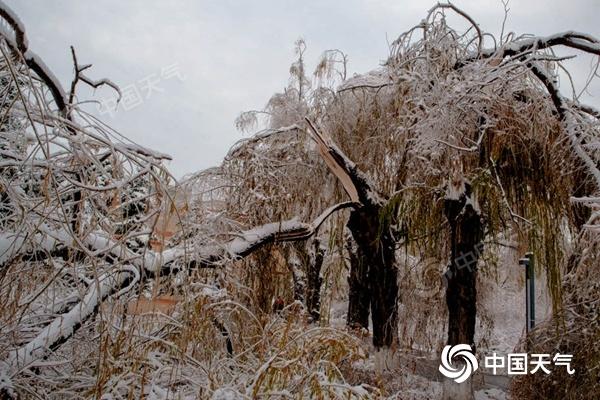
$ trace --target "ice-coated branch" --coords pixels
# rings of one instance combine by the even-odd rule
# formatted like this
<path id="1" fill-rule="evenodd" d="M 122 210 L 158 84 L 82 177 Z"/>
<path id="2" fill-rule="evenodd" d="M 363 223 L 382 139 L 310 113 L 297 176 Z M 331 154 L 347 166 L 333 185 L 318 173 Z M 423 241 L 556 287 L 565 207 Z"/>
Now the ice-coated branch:
<path id="1" fill-rule="evenodd" d="M 568 104 L 572 107 L 585 113 L 595 118 L 600 120 L 600 110 L 599 110 L 592 106 L 587 104 L 583 104 L 579 102 L 567 101 L 567 105 Z"/>
<path id="2" fill-rule="evenodd" d="M 445 3 L 439 2 L 429 10 L 426 20 L 429 20 L 432 15 L 436 10 L 441 9 L 449 9 L 453 11 L 467 20 L 473 27 L 477 33 L 478 39 L 478 49 L 477 54 L 481 54 L 483 43 L 483 34 L 480 27 L 473 18 L 464 11 L 453 4 L 449 2 Z"/>
<path id="3" fill-rule="evenodd" d="M 13 10 L 4 3 L 4 1 L 0 0 L 0 15 L 13 30 L 14 31 L 16 47 L 23 53 L 27 52 L 28 44 L 28 40 L 26 36 L 25 29 L 24 25 L 20 19 Z"/>
<path id="4" fill-rule="evenodd" d="M 600 41 L 594 37 L 590 35 L 574 31 L 568 31 L 544 37 L 536 36 L 512 41 L 507 43 L 498 49 L 494 48 L 485 49 L 477 54 L 473 54 L 467 58 L 459 62 L 457 66 L 461 66 L 478 59 L 494 58 L 503 59 L 507 57 L 520 56 L 529 52 L 542 50 L 561 45 L 579 50 L 596 55 L 600 55 Z"/>
<path id="5" fill-rule="evenodd" d="M 221 246 L 213 246 L 198 250 L 198 257 L 190 262 L 189 266 L 193 268 L 211 268 L 217 266 L 225 260 L 232 258 L 243 258 L 267 244 L 305 240 L 309 238 L 315 234 L 323 223 L 335 212 L 344 209 L 357 206 L 356 202 L 344 202 L 332 206 L 323 211 L 315 220 L 310 223 L 301 222 L 295 219 L 279 222 L 270 223 L 242 232 L 234 239 Z"/>
<path id="6" fill-rule="evenodd" d="M 30 50 L 22 54 L 27 65 L 33 70 L 48 87 L 50 90 L 58 108 L 62 113 L 66 113 L 66 99 L 64 90 L 60 82 L 50 69 L 37 54 Z"/>
<path id="7" fill-rule="evenodd" d="M 28 48 L 28 41 L 24 25 L 15 13 L 4 2 L 0 1 L 0 15 L 14 31 L 15 40 L 10 37 L 5 30 L 0 30 L 0 35 L 4 37 L 6 42 L 13 51 L 20 53 L 23 57 L 27 66 L 36 73 L 43 82 L 47 85 L 51 92 L 57 106 L 61 112 L 66 113 L 66 100 L 63 88 L 59 81 L 53 73 L 39 57 L 33 51 Z"/>
<path id="8" fill-rule="evenodd" d="M 597 163 L 583 147 L 577 131 L 581 129 L 573 115 L 573 109 L 596 118 L 600 118 L 600 112 L 593 107 L 568 100 L 561 94 L 553 76 L 546 71 L 542 66 L 533 60 L 525 58 L 527 54 L 561 45 L 600 56 L 600 41 L 591 35 L 574 31 L 567 31 L 543 37 L 536 36 L 507 42 L 500 48 L 486 49 L 458 62 L 455 67 L 459 68 L 471 62 L 481 59 L 492 58 L 499 60 L 511 57 L 519 61 L 524 61 L 526 65 L 540 82 L 546 87 L 573 149 L 576 154 L 582 161 L 595 181 L 596 187 L 600 189 L 600 173 Z"/>
<path id="9" fill-rule="evenodd" d="M 163 269 L 164 266 L 185 255 L 185 251 L 177 247 L 161 253 L 148 250 L 143 254 L 139 254 L 129 249 L 121 243 L 117 243 L 100 233 L 87 235 L 85 242 L 97 254 L 109 253 L 119 259 L 131 262 L 100 276 L 88 289 L 83 299 L 67 312 L 58 316 L 29 342 L 10 354 L 7 363 L 14 372 L 26 368 L 56 349 L 78 330 L 85 322 L 96 314 L 101 303 L 112 295 L 121 295 L 132 289 L 139 280 L 140 271 L 144 270 L 152 274 L 171 269 Z M 227 259 L 245 257 L 265 245 L 271 243 L 305 240 L 314 235 L 322 224 L 336 211 L 355 206 L 354 202 L 346 202 L 331 206 L 310 223 L 304 223 L 294 219 L 280 222 L 266 224 L 240 233 L 239 236 L 218 248 L 212 247 L 198 250 L 199 257 L 188 264 L 189 267 L 213 267 Z M 38 240 L 45 242 L 47 248 L 56 243 L 68 241 L 67 233 L 62 231 L 52 232 L 45 228 L 47 238 L 39 234 Z"/>
<path id="10" fill-rule="evenodd" d="M 378 69 L 365 74 L 354 76 L 343 81 L 337 89 L 337 94 L 357 89 L 380 89 L 395 84 L 388 72 L 384 70 Z"/>
<path id="11" fill-rule="evenodd" d="M 71 45 L 71 50 L 75 72 L 74 78 L 72 82 L 69 97 L 69 104 L 72 105 L 75 96 L 75 92 L 77 84 L 80 80 L 95 89 L 101 86 L 109 86 L 117 92 L 118 96 L 117 103 L 121 100 L 122 93 L 119 87 L 113 82 L 109 79 L 105 78 L 98 80 L 92 80 L 82 73 L 88 69 L 92 66 L 91 64 L 79 65 L 75 51 L 74 47 Z"/>
<path id="12" fill-rule="evenodd" d="M 596 183 L 596 187 L 600 190 L 600 172 L 596 163 L 583 148 L 577 132 L 578 126 L 569 109 L 567 99 L 563 97 L 556 85 L 555 80 L 538 64 L 534 62 L 530 62 L 527 64 L 533 73 L 547 89 L 551 97 L 572 147 L 576 154 L 585 164 L 589 172 L 594 178 Z"/>
<path id="13" fill-rule="evenodd" d="M 276 129 L 267 129 L 263 131 L 257 133 L 251 137 L 242 139 L 235 143 L 230 149 L 228 153 L 225 158 L 228 159 L 235 157 L 239 154 L 241 150 L 250 145 L 263 141 L 276 135 L 290 133 L 295 133 L 300 130 L 299 126 L 295 124 L 283 127 Z"/>

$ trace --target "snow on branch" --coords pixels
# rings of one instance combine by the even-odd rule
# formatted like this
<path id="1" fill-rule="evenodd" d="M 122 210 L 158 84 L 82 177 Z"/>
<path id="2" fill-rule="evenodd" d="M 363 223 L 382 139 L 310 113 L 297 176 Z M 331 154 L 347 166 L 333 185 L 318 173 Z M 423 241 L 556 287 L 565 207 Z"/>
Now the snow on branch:
<path id="1" fill-rule="evenodd" d="M 129 263 L 102 275 L 90 285 L 83 299 L 66 312 L 58 316 L 35 336 L 35 338 L 10 354 L 7 364 L 14 370 L 26 368 L 47 355 L 50 351 L 55 350 L 90 318 L 94 316 L 102 302 L 113 294 L 120 295 L 134 288 L 142 271 L 153 274 L 163 271 L 172 271 L 164 266 L 186 255 L 183 248 L 173 248 L 161 253 L 147 250 L 141 255 L 129 249 L 121 243 L 115 242 L 101 233 L 86 235 L 85 243 L 98 255 L 108 252 L 119 259 Z M 190 267 L 213 267 L 227 259 L 245 257 L 268 243 L 273 243 L 304 240 L 314 235 L 322 224 L 336 211 L 356 206 L 354 202 L 345 202 L 329 207 L 311 223 L 307 223 L 291 220 L 267 224 L 242 232 L 234 239 L 226 243 L 220 248 L 211 247 L 198 250 L 199 257 L 187 265 Z M 47 237 L 40 236 L 38 240 L 54 244 L 60 242 L 68 246 L 68 234 L 64 231 L 49 231 L 45 228 Z"/>
<path id="2" fill-rule="evenodd" d="M 365 74 L 357 75 L 343 81 L 339 86 L 337 90 L 338 94 L 347 91 L 358 89 L 380 89 L 384 87 L 392 85 L 393 81 L 386 70 L 382 69 L 376 69 Z"/>
<path id="3" fill-rule="evenodd" d="M 197 256 L 191 261 L 187 263 L 190 268 L 213 268 L 220 265 L 224 261 L 230 259 L 243 258 L 267 244 L 305 240 L 316 234 L 320 227 L 331 215 L 337 211 L 356 206 L 356 202 L 344 202 L 332 206 L 323 211 L 317 218 L 310 223 L 302 222 L 294 219 L 278 222 L 269 223 L 239 233 L 236 238 L 219 246 L 209 246 L 196 250 Z M 183 256 L 183 251 L 180 251 L 178 255 Z"/>
<path id="4" fill-rule="evenodd" d="M 567 100 L 567 104 L 574 108 L 579 110 L 595 118 L 600 120 L 600 110 L 599 110 L 592 106 L 587 104 L 583 104 L 577 101 L 577 102 Z"/>
<path id="5" fill-rule="evenodd" d="M 76 332 L 79 327 L 92 315 L 96 312 L 102 301 L 117 291 L 133 276 L 139 277 L 139 273 L 132 267 L 123 266 L 119 271 L 102 275 L 92 284 L 82 300 L 67 312 L 59 316 L 37 334 L 34 339 L 10 354 L 7 363 L 14 372 L 31 366 L 38 360 L 57 348 Z"/>
<path id="6" fill-rule="evenodd" d="M 291 133 L 295 133 L 300 130 L 299 126 L 295 124 L 275 129 L 267 129 L 263 131 L 259 132 L 255 134 L 251 137 L 242 139 L 235 143 L 230 149 L 228 153 L 225 158 L 228 159 L 235 157 L 246 147 L 260 142 L 277 135 Z"/>
<path id="7" fill-rule="evenodd" d="M 590 35 L 574 31 L 568 31 L 544 37 L 536 36 L 512 41 L 505 44 L 500 48 L 491 48 L 483 50 L 481 52 L 474 54 L 459 62 L 459 67 L 477 59 L 494 58 L 502 59 L 506 57 L 521 56 L 527 53 L 546 49 L 560 45 L 584 51 L 591 54 L 600 55 L 600 41 L 594 37 Z"/>
<path id="8" fill-rule="evenodd" d="M 149 157 L 153 159 L 158 161 L 163 160 L 172 160 L 172 156 L 168 154 L 157 151 L 140 145 L 134 144 L 129 144 L 124 143 L 120 144 L 115 144 L 115 148 L 123 152 L 130 152 Z"/>
<path id="9" fill-rule="evenodd" d="M 111 129 L 66 100 L 60 83 L 45 64 L 28 47 L 23 25 L 6 5 L 0 1 L 1 31 L 0 81 L 3 119 L 0 140 L 0 231 L 0 289 L 3 309 L 15 311 L 2 314 L 0 344 L 3 359 L 9 364 L 12 378 L 23 379 L 23 372 L 72 339 L 74 333 L 88 320 L 99 312 L 99 306 L 110 296 L 128 295 L 132 287 L 139 287 L 140 275 L 148 276 L 179 255 L 178 250 L 160 252 L 146 251 L 155 234 L 155 221 L 161 210 L 169 208 L 170 176 L 160 161 L 170 156 L 127 142 Z M 26 293 L 12 293 L 16 287 L 27 287 Z M 77 65 L 79 72 L 89 67 Z M 49 90 L 53 97 L 44 95 Z"/>
<path id="10" fill-rule="evenodd" d="M 119 100 L 121 97 L 121 92 L 118 86 L 107 78 L 95 81 L 89 78 L 81 73 L 92 65 L 78 66 L 73 46 L 71 47 L 75 66 L 75 78 L 72 85 L 69 99 L 66 95 L 61 83 L 52 71 L 37 54 L 30 49 L 26 33 L 25 26 L 13 10 L 0 0 L 0 17 L 14 30 L 14 38 L 4 29 L 0 29 L 0 34 L 5 40 L 9 47 L 16 53 L 22 56 L 27 66 L 46 84 L 50 91 L 59 110 L 70 119 L 70 115 L 67 110 L 67 105 L 71 104 L 73 100 L 76 82 L 80 80 L 95 88 L 104 85 L 112 87 L 119 95 Z"/>
<path id="11" fill-rule="evenodd" d="M 61 112 L 66 112 L 66 100 L 64 91 L 58 79 L 42 60 L 30 49 L 24 25 L 15 13 L 4 2 L 0 1 L 0 15 L 14 31 L 14 39 L 4 30 L 0 30 L 0 35 L 3 36 L 9 47 L 15 52 L 22 55 L 28 67 L 32 69 L 49 88 L 57 106 Z"/>
<path id="12" fill-rule="evenodd" d="M 567 99 L 561 94 L 554 76 L 532 57 L 527 56 L 531 53 L 535 53 L 556 46 L 564 46 L 600 56 L 600 41 L 591 35 L 574 31 L 568 31 L 546 36 L 536 36 L 523 38 L 507 42 L 501 48 L 490 48 L 471 55 L 459 61 L 456 65 L 457 69 L 479 59 L 493 58 L 499 60 L 509 58 L 525 64 L 533 74 L 546 88 L 563 125 L 572 148 L 576 155 L 580 158 L 595 181 L 596 187 L 600 189 L 600 172 L 598 168 L 598 160 L 593 160 L 593 155 L 586 150 L 581 138 L 586 127 L 582 126 L 582 119 L 577 120 L 577 115 L 583 113 L 595 118 L 600 118 L 600 112 L 591 106 Z"/>
<path id="13" fill-rule="evenodd" d="M 306 223 L 300 222 L 294 219 L 286 221 L 267 224 L 244 232 L 225 246 L 228 253 L 234 257 L 243 257 L 247 255 L 266 244 L 272 243 L 305 240 L 313 236 L 326 219 L 335 212 L 343 209 L 356 206 L 356 202 L 343 202 L 330 207 L 324 211 L 311 223 Z"/>
<path id="14" fill-rule="evenodd" d="M 589 172 L 595 179 L 597 189 L 600 189 L 600 173 L 597 164 L 583 148 L 579 136 L 580 127 L 575 120 L 568 106 L 568 102 L 561 94 L 554 80 L 543 67 L 532 61 L 527 64 L 533 73 L 547 89 L 563 124 L 566 133 L 573 149 L 577 155 L 585 164 Z"/>
<path id="15" fill-rule="evenodd" d="M 429 21 L 432 16 L 436 10 L 443 9 L 449 9 L 453 11 L 464 18 L 472 25 L 475 30 L 477 34 L 478 40 L 478 49 L 477 54 L 481 54 L 483 43 L 483 33 L 478 25 L 473 18 L 464 11 L 453 4 L 449 2 L 445 3 L 439 2 L 429 10 L 426 20 Z"/>
<path id="16" fill-rule="evenodd" d="M 28 40 L 25 31 L 25 27 L 23 23 L 13 10 L 4 3 L 4 1 L 0 0 L 0 15 L 13 30 L 14 32 L 16 47 L 23 53 L 27 51 L 28 45 Z"/>

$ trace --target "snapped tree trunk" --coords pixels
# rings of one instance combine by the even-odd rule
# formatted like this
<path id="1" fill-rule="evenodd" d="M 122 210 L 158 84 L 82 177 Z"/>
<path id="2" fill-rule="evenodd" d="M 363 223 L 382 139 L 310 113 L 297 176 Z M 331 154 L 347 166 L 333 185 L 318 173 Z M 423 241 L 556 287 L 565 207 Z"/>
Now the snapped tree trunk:
<path id="1" fill-rule="evenodd" d="M 321 132 L 307 117 L 306 121 L 323 159 L 331 171 L 339 180 L 351 200 L 360 206 L 352 211 L 347 225 L 356 243 L 356 252 L 350 251 L 351 264 L 349 282 L 349 302 L 347 324 L 352 327 L 368 328 L 369 314 L 370 308 L 373 324 L 373 343 L 376 348 L 389 347 L 393 344 L 397 335 L 397 299 L 398 295 L 397 272 L 395 264 L 395 238 L 391 228 L 397 209 L 396 207 L 388 207 L 390 200 L 381 195 L 368 175 L 359 169 L 357 165 L 344 154 L 327 135 Z"/>
<path id="2" fill-rule="evenodd" d="M 448 334 L 448 345 L 469 344 L 474 349 L 474 340 L 476 316 L 476 290 L 477 264 L 483 248 L 482 242 L 484 234 L 482 221 L 478 207 L 473 202 L 471 188 L 468 183 L 464 183 L 464 189 L 457 198 L 447 196 L 445 200 L 445 213 L 450 225 L 451 257 L 446 276 L 447 287 L 446 298 L 449 313 Z"/>

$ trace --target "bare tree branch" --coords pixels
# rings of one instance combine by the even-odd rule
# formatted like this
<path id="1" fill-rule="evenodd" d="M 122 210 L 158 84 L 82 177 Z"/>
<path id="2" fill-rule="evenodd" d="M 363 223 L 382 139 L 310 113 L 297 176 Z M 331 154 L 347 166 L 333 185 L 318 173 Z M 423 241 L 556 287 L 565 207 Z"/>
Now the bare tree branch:
<path id="1" fill-rule="evenodd" d="M 87 84 L 95 89 L 101 86 L 105 85 L 110 87 L 114 89 L 118 94 L 117 104 L 121 100 L 122 94 L 120 88 L 113 82 L 109 79 L 105 78 L 95 81 L 89 78 L 83 74 L 83 70 L 84 71 L 92 67 L 92 64 L 80 65 L 78 63 L 74 47 L 71 45 L 71 50 L 73 61 L 74 66 L 75 74 L 74 78 L 72 82 L 69 97 L 69 104 L 72 105 L 74 98 L 77 84 L 80 80 Z"/>

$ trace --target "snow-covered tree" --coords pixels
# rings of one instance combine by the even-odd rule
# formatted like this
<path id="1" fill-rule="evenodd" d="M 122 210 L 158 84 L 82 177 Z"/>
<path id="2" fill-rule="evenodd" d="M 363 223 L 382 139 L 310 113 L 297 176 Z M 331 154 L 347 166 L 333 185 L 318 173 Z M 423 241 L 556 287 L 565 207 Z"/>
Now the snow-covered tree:
<path id="1" fill-rule="evenodd" d="M 222 164 L 175 182 L 161 162 L 170 157 L 128 141 L 88 113 L 78 104 L 78 85 L 119 87 L 107 79 L 91 80 L 90 65 L 80 65 L 73 48 L 74 76 L 69 93 L 30 48 L 22 22 L 0 1 L 0 119 L 0 397 L 85 398 L 249 398 L 268 397 L 377 398 L 386 393 L 353 374 L 354 362 L 366 357 L 359 333 L 372 331 L 373 346 L 391 362 L 400 344 L 437 350 L 445 344 L 476 344 L 476 321 L 483 316 L 476 303 L 487 293 L 476 290 L 499 268 L 507 268 L 493 257 L 508 240 L 533 252 L 553 299 L 553 317 L 532 334 L 543 353 L 548 343 L 591 356 L 577 368 L 597 371 L 598 350 L 597 273 L 600 190 L 600 111 L 564 94 L 557 77 L 564 60 L 553 53 L 555 45 L 600 56 L 600 42 L 586 33 L 566 32 L 546 37 L 506 35 L 495 37 L 483 31 L 467 13 L 446 2 L 434 6 L 422 22 L 393 41 L 386 63 L 369 73 L 347 77 L 347 56 L 339 50 L 326 50 L 312 80 L 307 72 L 304 41 L 299 41 L 285 90 L 272 96 L 263 110 L 244 112 L 236 123 L 240 129 L 265 128 L 233 145 Z M 329 327 L 326 316 L 334 298 L 348 300 L 346 322 L 350 331 Z M 555 380 L 526 378 L 516 393 L 532 395 L 537 384 L 548 394 L 556 390 Z M 464 18 L 470 27 L 465 33 L 451 28 L 446 17 L 449 12 Z M 587 396 L 599 393 L 592 371 L 585 376 Z M 445 397 L 470 396 L 470 389 L 447 387 Z M 425 278 L 434 290 L 424 297 L 415 291 Z M 428 328 L 409 339 L 403 333 L 421 325 Z M 421 282 L 414 280 L 414 270 L 422 273 Z"/>

